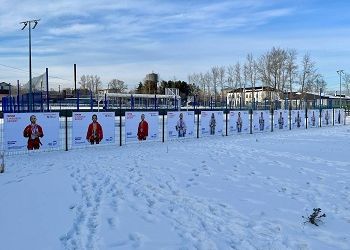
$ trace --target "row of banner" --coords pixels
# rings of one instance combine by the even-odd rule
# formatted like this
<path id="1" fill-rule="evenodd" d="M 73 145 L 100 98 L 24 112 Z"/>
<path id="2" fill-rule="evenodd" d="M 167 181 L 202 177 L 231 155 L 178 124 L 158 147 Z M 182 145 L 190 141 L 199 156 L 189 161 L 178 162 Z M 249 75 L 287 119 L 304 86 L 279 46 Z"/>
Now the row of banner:
<path id="1" fill-rule="evenodd" d="M 313 128 L 321 126 L 341 125 L 345 124 L 345 109 L 324 109 L 320 112 L 319 110 L 308 110 L 307 119 L 304 110 L 292 110 L 289 118 L 289 110 L 275 110 L 273 116 L 273 121 L 271 121 L 270 111 L 266 110 L 262 111 L 253 111 L 252 120 L 248 111 L 244 110 L 240 111 L 231 111 L 228 115 L 228 134 L 250 133 L 251 127 L 253 133 L 271 131 L 271 125 L 274 130 L 304 129 L 308 121 L 308 128 Z M 11 150 L 60 148 L 60 128 L 59 113 L 4 113 L 4 138 L 3 138 L 4 150 Z M 72 118 L 72 147 L 79 147 L 91 144 L 114 144 L 116 136 L 115 115 L 113 112 L 100 112 L 96 113 L 88 112 L 74 112 Z M 140 141 L 155 141 L 160 140 L 160 117 L 158 112 L 125 112 L 125 143 Z M 194 137 L 197 135 L 195 125 L 195 115 L 193 111 L 167 112 L 167 136 L 168 140 L 180 138 Z M 224 123 L 223 111 L 202 111 L 200 115 L 200 137 L 208 136 L 223 135 Z"/>

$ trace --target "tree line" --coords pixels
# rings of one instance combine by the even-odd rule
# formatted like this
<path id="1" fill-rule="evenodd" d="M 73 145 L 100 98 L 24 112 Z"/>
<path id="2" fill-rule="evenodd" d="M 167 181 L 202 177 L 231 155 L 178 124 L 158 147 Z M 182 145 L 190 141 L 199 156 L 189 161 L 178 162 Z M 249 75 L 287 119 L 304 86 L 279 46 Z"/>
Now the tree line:
<path id="1" fill-rule="evenodd" d="M 157 83 L 149 81 L 145 81 L 143 84 L 141 81 L 135 90 L 135 93 L 144 94 L 164 94 L 166 88 L 177 88 L 182 99 L 186 99 L 188 96 L 192 96 L 200 92 L 200 89 L 194 84 L 188 84 L 187 82 L 179 80 L 170 80 L 166 81 L 161 79 L 160 83 Z"/>
<path id="2" fill-rule="evenodd" d="M 258 86 L 274 88 L 277 93 L 281 96 L 286 92 L 298 91 L 304 94 L 307 92 L 318 92 L 321 87 L 325 91 L 327 84 L 317 68 L 309 53 L 304 54 L 299 63 L 296 49 L 286 49 L 274 47 L 267 51 L 259 57 L 255 58 L 252 53 L 247 54 L 244 62 L 237 62 L 231 65 L 225 66 L 214 66 L 206 72 L 194 73 L 188 76 L 189 82 L 194 84 L 200 88 L 200 94 L 204 97 L 209 95 L 215 98 L 219 97 L 224 98 L 224 89 L 243 89 L 249 87 L 253 88 Z"/>
<path id="3" fill-rule="evenodd" d="M 101 91 L 102 87 L 102 82 L 99 76 L 95 75 L 82 75 L 79 82 L 80 86 L 80 89 L 85 90 L 91 91 L 92 93 L 97 94 L 100 89 Z M 112 80 L 108 82 L 108 86 L 106 87 L 111 91 L 109 92 L 120 93 L 126 93 L 126 92 L 128 88 L 127 83 L 126 85 L 124 81 L 117 79 L 112 79 Z"/>
<path id="4" fill-rule="evenodd" d="M 230 65 L 224 66 L 213 66 L 206 72 L 193 73 L 188 76 L 188 82 L 177 80 L 162 80 L 158 83 L 145 80 L 141 82 L 133 89 L 129 90 L 127 85 L 124 81 L 117 79 L 112 79 L 108 84 L 108 88 L 110 92 L 121 93 L 135 93 L 164 94 L 164 88 L 178 88 L 182 97 L 196 95 L 202 99 L 208 100 L 209 96 L 219 99 L 224 100 L 226 90 L 235 89 L 241 89 L 260 86 L 273 88 L 280 97 L 283 97 L 285 92 L 293 92 L 297 91 L 301 93 L 301 98 L 303 98 L 306 92 L 319 92 L 321 88 L 323 92 L 327 92 L 327 84 L 322 75 L 317 68 L 316 63 L 311 57 L 310 53 L 306 53 L 299 58 L 296 49 L 287 49 L 274 47 L 258 57 L 254 57 L 253 53 L 248 53 L 243 62 L 238 61 Z M 102 87 L 102 83 L 99 76 L 95 75 L 82 75 L 79 82 L 81 89 L 85 89 L 97 93 Z M 350 95 L 350 74 L 345 73 L 342 77 L 343 94 Z"/>
<path id="5" fill-rule="evenodd" d="M 193 84 L 188 84 L 187 82 L 178 80 L 170 80 L 168 81 L 162 80 L 158 83 L 146 80 L 143 82 L 139 82 L 138 86 L 133 89 L 129 90 L 127 85 L 124 81 L 117 79 L 113 79 L 108 82 L 107 87 L 110 93 L 125 93 L 148 94 L 165 94 L 165 88 L 175 88 L 179 89 L 179 94 L 181 98 L 185 98 L 199 92 L 201 90 Z M 90 91 L 96 95 L 102 88 L 102 83 L 99 76 L 95 75 L 82 75 L 79 82 L 81 90 Z"/>

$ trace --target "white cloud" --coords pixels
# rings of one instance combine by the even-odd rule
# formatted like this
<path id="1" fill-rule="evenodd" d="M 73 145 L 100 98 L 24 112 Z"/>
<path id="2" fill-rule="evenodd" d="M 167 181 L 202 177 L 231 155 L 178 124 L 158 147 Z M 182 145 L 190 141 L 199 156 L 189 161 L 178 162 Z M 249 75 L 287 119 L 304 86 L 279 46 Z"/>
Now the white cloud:
<path id="1" fill-rule="evenodd" d="M 93 24 L 78 24 L 69 25 L 67 26 L 49 29 L 48 33 L 54 35 L 60 36 L 61 35 L 71 35 L 88 34 L 92 34 L 99 31 L 101 28 L 100 26 Z"/>
<path id="2" fill-rule="evenodd" d="M 53 2 L 38 1 L 0 0 L 2 8 L 7 10 L 0 13 L 0 57 L 9 65 L 26 69 L 28 65 L 28 39 L 26 31 L 21 31 L 19 22 L 31 18 L 42 18 L 33 35 L 33 69 L 40 72 L 48 66 L 51 73 L 66 79 L 72 79 L 72 64 L 77 63 L 81 74 L 98 74 L 105 82 L 116 77 L 130 84 L 134 84 L 142 80 L 145 75 L 153 70 L 166 79 L 176 77 L 185 81 L 189 73 L 206 71 L 213 65 L 228 65 L 244 59 L 246 54 L 250 52 L 257 56 L 273 46 L 288 48 L 296 48 L 301 54 L 310 50 L 323 72 L 333 72 L 328 68 L 337 68 L 335 57 L 345 68 L 350 64 L 340 56 L 345 52 L 350 39 L 348 30 L 333 28 L 307 29 L 303 27 L 285 30 L 281 28 L 269 30 L 269 25 L 277 20 L 294 17 L 308 9 L 283 1 L 244 0 L 234 1 L 218 1 L 207 3 L 200 1 L 184 1 L 180 3 L 175 1 L 117 1 L 101 0 L 71 1 L 65 0 Z M 28 79 L 25 74 L 6 69 L 11 74 L 1 74 L 4 80 L 21 78 Z M 260 32 L 260 28 L 265 28 L 265 32 Z"/>

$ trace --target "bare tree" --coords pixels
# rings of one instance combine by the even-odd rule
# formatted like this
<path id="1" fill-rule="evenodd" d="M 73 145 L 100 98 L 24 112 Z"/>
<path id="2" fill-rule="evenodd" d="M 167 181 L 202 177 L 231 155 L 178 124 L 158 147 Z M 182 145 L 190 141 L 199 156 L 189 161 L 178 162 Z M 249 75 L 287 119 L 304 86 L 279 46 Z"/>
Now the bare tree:
<path id="1" fill-rule="evenodd" d="M 88 75 L 87 78 L 87 86 L 88 90 L 94 92 L 94 87 L 93 82 L 94 76 L 92 75 Z"/>
<path id="2" fill-rule="evenodd" d="M 110 90 L 115 93 L 126 93 L 126 91 L 128 88 L 127 84 L 125 84 L 125 82 L 121 80 L 117 79 L 112 79 L 109 83 L 109 90 Z"/>
<path id="3" fill-rule="evenodd" d="M 282 91 L 284 90 L 285 82 L 285 63 L 287 58 L 287 54 L 285 50 L 278 48 L 277 49 L 273 47 L 270 53 L 271 63 L 271 70 L 274 87 L 274 89 L 278 91 Z"/>
<path id="4" fill-rule="evenodd" d="M 194 73 L 188 76 L 188 83 L 190 84 L 194 84 L 196 87 L 201 88 L 201 78 L 200 74 Z"/>
<path id="5" fill-rule="evenodd" d="M 244 98 L 243 93 L 242 82 L 241 67 L 240 62 L 238 62 L 235 64 L 234 71 L 234 80 L 235 88 L 237 88 L 239 87 L 241 91 L 241 98 L 240 102 L 244 103 Z"/>
<path id="6" fill-rule="evenodd" d="M 243 103 L 246 104 L 246 100 L 245 98 L 247 97 L 246 92 L 246 87 L 248 87 L 249 78 L 248 73 L 248 71 L 246 66 L 244 63 L 243 68 L 243 84 L 244 82 L 243 87 L 242 93 L 243 99 L 244 100 Z"/>
<path id="7" fill-rule="evenodd" d="M 244 74 L 245 82 L 248 83 L 249 81 L 251 88 L 252 86 L 252 102 L 255 102 L 255 90 L 257 78 L 257 64 L 253 57 L 252 53 L 251 53 L 247 55 L 246 60 L 247 60 L 245 64 L 244 65 Z"/>
<path id="8" fill-rule="evenodd" d="M 321 88 L 323 91 L 326 91 L 327 84 L 322 75 L 320 74 L 316 74 L 315 77 L 315 79 L 312 85 L 312 87 L 311 91 L 318 93 L 318 92 Z"/>
<path id="9" fill-rule="evenodd" d="M 302 61 L 301 68 L 299 76 L 300 91 L 302 94 L 302 99 L 303 97 L 305 92 L 310 91 L 312 90 L 312 86 L 317 77 L 315 65 L 315 62 L 312 61 L 309 53 L 306 53 L 303 58 Z"/>
<path id="10" fill-rule="evenodd" d="M 201 73 L 198 75 L 199 79 L 200 84 L 199 82 L 199 84 L 202 91 L 202 96 L 204 102 L 206 98 L 206 83 L 204 78 L 204 74 L 202 73 Z"/>
<path id="11" fill-rule="evenodd" d="M 258 75 L 259 79 L 262 83 L 263 86 L 272 87 L 271 67 L 270 64 L 270 55 L 266 53 L 266 54 L 261 55 L 258 61 Z"/>
<path id="12" fill-rule="evenodd" d="M 234 78 L 235 88 L 242 88 L 242 84 L 241 67 L 240 62 L 238 62 L 235 64 L 234 73 Z"/>
<path id="13" fill-rule="evenodd" d="M 88 83 L 89 79 L 88 81 L 88 76 L 84 75 L 82 75 L 80 79 L 79 84 L 81 85 L 80 88 L 83 89 L 88 89 Z"/>
<path id="14" fill-rule="evenodd" d="M 279 95 L 280 97 L 285 88 L 287 76 L 286 69 L 286 64 L 287 54 L 285 50 L 278 48 L 273 47 L 271 50 L 262 55 L 259 59 L 258 67 L 259 75 L 259 79 L 262 81 L 263 85 L 268 86 L 274 88 L 275 98 Z M 270 101 L 273 101 L 273 96 L 270 94 Z"/>
<path id="15" fill-rule="evenodd" d="M 234 67 L 233 65 L 229 65 L 228 67 L 227 65 L 227 79 L 228 87 L 233 88 L 234 88 Z"/>
<path id="16" fill-rule="evenodd" d="M 226 70 L 224 66 L 220 66 L 222 67 L 219 67 L 218 72 L 219 73 L 218 76 L 218 81 L 220 85 L 221 91 L 221 102 L 223 102 L 224 85 L 226 81 L 225 77 L 226 75 Z"/>
<path id="17" fill-rule="evenodd" d="M 197 74 L 194 73 L 189 75 L 188 75 L 187 79 L 188 77 L 188 84 L 196 84 L 194 82 L 194 78 L 196 77 L 193 77 Z"/>
<path id="18" fill-rule="evenodd" d="M 292 92 L 293 90 L 293 85 L 297 76 L 298 65 L 296 63 L 297 53 L 295 49 L 289 49 L 291 50 L 287 50 L 287 54 L 286 67 L 287 74 L 289 85 L 289 91 Z"/>
<path id="19" fill-rule="evenodd" d="M 211 76 L 212 82 L 214 93 L 214 98 L 216 104 L 217 91 L 217 88 L 219 80 L 219 76 L 220 72 L 219 66 L 215 66 L 211 68 L 211 74 L 212 74 Z"/>
<path id="20" fill-rule="evenodd" d="M 97 94 L 99 89 L 101 88 L 101 85 L 102 83 L 100 79 L 101 78 L 96 75 L 94 76 L 92 75 L 85 75 L 81 76 L 79 83 L 81 85 L 81 89 L 86 89 L 93 92 L 93 93 Z"/>
<path id="21" fill-rule="evenodd" d="M 345 91 L 346 96 L 347 95 L 350 95 L 350 74 L 345 73 L 344 77 L 343 78 L 343 84 L 342 84 Z"/>
<path id="22" fill-rule="evenodd" d="M 238 61 L 236 64 L 225 67 L 214 66 L 206 73 L 195 74 L 191 75 L 190 79 L 198 79 L 198 85 L 202 89 L 203 97 L 213 94 L 216 98 L 218 93 L 217 88 L 221 86 L 221 97 L 226 81 L 228 86 L 234 89 L 241 89 L 242 102 L 245 103 L 243 92 L 246 85 L 252 87 L 252 102 L 256 98 L 254 90 L 258 81 L 263 87 L 270 87 L 270 90 L 264 91 L 265 97 L 271 100 L 283 98 L 286 91 L 292 91 L 296 89 L 296 83 L 300 86 L 299 91 L 302 92 L 301 98 L 304 98 L 306 92 L 314 90 L 320 87 L 325 88 L 326 83 L 321 75 L 317 71 L 315 64 L 311 59 L 309 53 L 304 56 L 301 63 L 297 64 L 297 53 L 295 49 L 283 49 L 274 47 L 255 59 L 252 53 L 247 55 L 245 63 L 242 66 Z M 343 83 L 344 88 L 347 94 L 350 94 L 350 75 L 345 75 Z"/>
<path id="23" fill-rule="evenodd" d="M 193 84 L 195 87 L 194 92 L 193 94 L 198 96 L 199 98 L 203 97 L 201 96 L 201 92 L 203 92 L 201 84 L 201 75 L 196 73 L 194 73 L 188 76 L 188 84 Z"/>
<path id="24" fill-rule="evenodd" d="M 93 87 L 94 91 L 95 89 L 95 94 L 98 94 L 99 89 L 101 89 L 102 83 L 100 79 L 100 76 L 99 78 L 96 74 L 93 78 L 92 76 L 92 81 L 94 89 Z"/>
<path id="25" fill-rule="evenodd" d="M 301 108 L 301 100 L 305 100 L 306 94 L 306 92 L 317 91 L 318 93 L 318 91 L 321 86 L 324 90 L 326 86 L 326 84 L 321 75 L 317 73 L 317 70 L 315 66 L 315 62 L 311 60 L 311 57 L 309 53 L 306 53 L 303 58 L 301 63 L 301 67 L 299 75 L 299 82 L 301 95 L 300 96 L 299 108 Z"/>
<path id="26" fill-rule="evenodd" d="M 201 74 L 194 74 L 193 77 L 194 80 L 193 81 L 196 87 L 197 87 L 196 90 L 197 88 L 196 93 L 197 95 L 201 95 L 200 94 L 202 87 L 203 84 L 201 82 Z"/>
<path id="27" fill-rule="evenodd" d="M 206 72 L 203 76 L 202 80 L 204 84 L 207 88 L 208 97 L 211 96 L 212 92 L 211 94 L 212 77 L 210 72 Z"/>

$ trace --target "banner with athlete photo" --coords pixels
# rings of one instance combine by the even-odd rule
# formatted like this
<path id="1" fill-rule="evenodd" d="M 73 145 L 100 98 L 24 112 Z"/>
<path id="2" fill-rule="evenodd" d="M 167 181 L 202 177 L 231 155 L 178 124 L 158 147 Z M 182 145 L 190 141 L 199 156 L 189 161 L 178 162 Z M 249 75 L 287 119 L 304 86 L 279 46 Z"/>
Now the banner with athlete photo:
<path id="1" fill-rule="evenodd" d="M 223 111 L 201 111 L 201 135 L 204 136 L 222 135 L 223 131 Z"/>
<path id="2" fill-rule="evenodd" d="M 270 112 L 269 110 L 265 110 L 261 111 L 254 111 L 253 114 L 253 131 L 254 133 L 261 132 L 266 132 L 271 131 Z"/>
<path id="3" fill-rule="evenodd" d="M 308 110 L 308 128 L 314 128 L 319 127 L 319 123 L 320 119 L 319 117 L 320 111 L 317 109 L 311 109 L 313 110 Z"/>
<path id="4" fill-rule="evenodd" d="M 13 151 L 17 151 L 29 149 L 31 150 L 42 149 L 54 149 L 60 147 L 59 132 L 60 128 L 59 117 L 59 113 L 4 113 L 4 150 Z"/>
<path id="5" fill-rule="evenodd" d="M 250 133 L 249 113 L 248 111 L 230 111 L 229 116 L 229 134 L 235 134 L 246 133 Z"/>
<path id="6" fill-rule="evenodd" d="M 181 112 L 167 112 L 167 131 L 168 139 L 186 138 L 195 136 L 194 135 L 194 120 L 195 118 L 194 111 L 185 111 Z"/>
<path id="7" fill-rule="evenodd" d="M 303 110 L 292 110 L 291 113 L 291 117 L 292 129 L 304 129 L 305 127 L 305 111 Z"/>
<path id="8" fill-rule="evenodd" d="M 321 125 L 322 127 L 331 126 L 333 125 L 333 110 L 331 109 L 322 109 L 321 114 Z"/>
<path id="9" fill-rule="evenodd" d="M 100 144 L 115 144 L 115 116 L 114 112 L 73 112 L 72 119 L 72 146 L 75 147 Z"/>
<path id="10" fill-rule="evenodd" d="M 334 124 L 337 125 L 344 125 L 345 123 L 345 110 L 343 109 L 335 109 L 334 112 Z"/>
<path id="11" fill-rule="evenodd" d="M 274 113 L 274 130 L 287 130 L 289 129 L 288 124 L 288 110 L 275 110 Z"/>
<path id="12" fill-rule="evenodd" d="M 159 140 L 159 112 L 125 112 L 125 143 L 131 142 L 142 141 L 155 141 Z"/>

